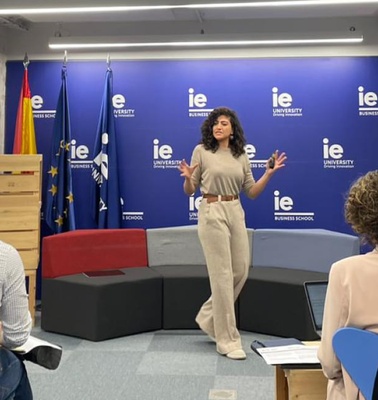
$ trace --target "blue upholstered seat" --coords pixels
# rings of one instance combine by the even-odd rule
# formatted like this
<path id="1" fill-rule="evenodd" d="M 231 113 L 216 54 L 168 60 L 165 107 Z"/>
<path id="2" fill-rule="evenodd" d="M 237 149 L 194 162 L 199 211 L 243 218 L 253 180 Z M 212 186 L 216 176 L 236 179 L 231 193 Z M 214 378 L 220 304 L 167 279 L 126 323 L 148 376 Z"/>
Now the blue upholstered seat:
<path id="1" fill-rule="evenodd" d="M 333 347 L 336 354 L 341 363 L 363 395 L 368 400 L 374 399 L 373 395 L 378 367 L 378 335 L 372 332 L 350 327 L 346 327 L 338 330 L 333 337 Z"/>

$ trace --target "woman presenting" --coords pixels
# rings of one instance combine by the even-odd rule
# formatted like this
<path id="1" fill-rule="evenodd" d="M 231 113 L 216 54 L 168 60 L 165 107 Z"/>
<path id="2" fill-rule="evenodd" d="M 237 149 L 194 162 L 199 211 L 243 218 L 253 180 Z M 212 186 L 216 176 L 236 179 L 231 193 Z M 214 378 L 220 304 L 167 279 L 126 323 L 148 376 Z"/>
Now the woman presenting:
<path id="1" fill-rule="evenodd" d="M 201 127 L 202 138 L 199 145 L 195 146 L 190 166 L 182 159 L 179 169 L 184 180 L 184 192 L 191 196 L 199 186 L 203 197 L 198 213 L 198 233 L 205 257 L 210 280 L 211 296 L 202 306 L 196 318 L 197 325 L 217 344 L 217 351 L 231 359 L 242 360 L 246 358 L 241 342 L 241 338 L 236 326 L 234 304 L 247 278 L 250 259 L 250 252 L 244 212 L 240 202 L 239 194 L 242 190 L 252 200 L 262 193 L 273 174 L 278 170 L 285 166 L 286 154 L 276 151 L 268 161 L 263 176 L 256 182 L 253 177 L 248 157 L 244 149 L 246 142 L 242 126 L 235 112 L 225 107 L 213 109 Z"/>

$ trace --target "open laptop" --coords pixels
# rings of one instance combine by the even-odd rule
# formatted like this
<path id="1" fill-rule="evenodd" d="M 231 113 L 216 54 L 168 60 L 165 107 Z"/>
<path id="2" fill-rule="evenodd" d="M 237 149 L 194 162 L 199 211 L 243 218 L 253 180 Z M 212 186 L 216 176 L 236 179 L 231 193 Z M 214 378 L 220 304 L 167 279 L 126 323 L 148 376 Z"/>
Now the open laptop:
<path id="1" fill-rule="evenodd" d="M 322 330 L 323 316 L 325 300 L 328 283 L 328 281 L 308 281 L 304 283 L 304 287 L 308 303 L 310 313 L 314 329 L 321 338 Z"/>

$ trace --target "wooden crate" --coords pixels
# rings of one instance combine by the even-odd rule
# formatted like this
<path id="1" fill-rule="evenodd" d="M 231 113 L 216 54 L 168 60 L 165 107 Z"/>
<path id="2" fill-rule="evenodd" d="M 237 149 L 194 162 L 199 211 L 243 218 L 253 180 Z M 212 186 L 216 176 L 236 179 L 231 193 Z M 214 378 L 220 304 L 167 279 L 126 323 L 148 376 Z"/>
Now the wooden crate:
<path id="1" fill-rule="evenodd" d="M 42 155 L 0 155 L 0 240 L 13 245 L 19 252 L 23 262 L 28 282 L 29 306 L 30 311 L 34 324 L 35 312 L 36 288 L 36 272 L 39 264 L 40 244 L 40 220 L 41 198 L 42 176 Z"/>

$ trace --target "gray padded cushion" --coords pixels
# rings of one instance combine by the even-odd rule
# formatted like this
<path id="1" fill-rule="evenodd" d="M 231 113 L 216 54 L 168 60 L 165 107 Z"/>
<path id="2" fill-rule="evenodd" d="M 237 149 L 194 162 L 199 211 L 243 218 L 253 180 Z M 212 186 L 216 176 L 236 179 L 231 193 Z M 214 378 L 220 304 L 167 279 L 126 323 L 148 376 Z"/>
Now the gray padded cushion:
<path id="1" fill-rule="evenodd" d="M 336 261 L 360 253 L 359 239 L 354 236 L 322 229 L 258 229 L 254 231 L 253 242 L 252 261 L 253 267 L 277 267 L 328 273 L 332 264 Z"/>
<path id="2" fill-rule="evenodd" d="M 148 262 L 150 267 L 159 266 L 167 266 L 194 265 L 207 265 L 198 236 L 197 225 L 190 225 L 188 226 L 183 226 L 163 228 L 154 228 L 146 230 L 147 238 Z M 247 229 L 250 243 L 250 248 L 252 248 L 252 229 Z"/>

